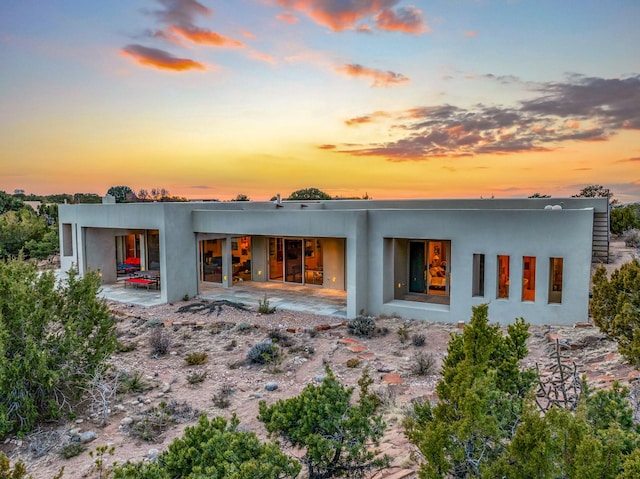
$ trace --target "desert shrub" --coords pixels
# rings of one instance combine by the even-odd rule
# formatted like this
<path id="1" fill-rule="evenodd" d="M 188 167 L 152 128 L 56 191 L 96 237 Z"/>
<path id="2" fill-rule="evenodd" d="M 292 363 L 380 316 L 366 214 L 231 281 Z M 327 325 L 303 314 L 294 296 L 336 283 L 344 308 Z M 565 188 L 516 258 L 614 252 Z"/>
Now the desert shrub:
<path id="1" fill-rule="evenodd" d="M 129 352 L 134 351 L 137 347 L 136 343 L 132 342 L 126 342 L 118 341 L 116 347 L 116 351 L 119 353 L 125 353 Z"/>
<path id="2" fill-rule="evenodd" d="M 283 454 L 276 443 L 262 443 L 253 432 L 243 432 L 238 430 L 239 422 L 235 415 L 228 421 L 220 417 L 209 419 L 203 414 L 196 425 L 186 428 L 183 436 L 174 440 L 155 462 L 151 463 L 142 462 L 125 464 L 114 469 L 114 479 L 163 479 L 180 478 L 239 479 L 292 479 L 298 476 L 300 469 L 299 463 Z"/>
<path id="3" fill-rule="evenodd" d="M 625 232 L 622 236 L 626 246 L 636 248 L 640 247 L 640 229 L 632 229 Z"/>
<path id="4" fill-rule="evenodd" d="M 263 314 L 271 314 L 275 313 L 276 309 L 276 307 L 271 307 L 268 299 L 266 294 L 265 292 L 264 298 L 263 300 L 259 300 L 258 313 Z"/>
<path id="5" fill-rule="evenodd" d="M 95 372 L 103 367 L 106 359 L 115 349 L 117 340 L 114 321 L 105 302 L 97 297 L 101 284 L 97 273 L 89 273 L 81 278 L 71 269 L 65 282 L 57 283 L 53 273 L 40 273 L 35 265 L 18 260 L 0 261 L 0 437 L 12 433 L 24 434 L 40 421 L 59 418 L 65 407 L 79 399 Z"/>
<path id="6" fill-rule="evenodd" d="M 235 340 L 231 340 L 224 348 L 225 351 L 232 351 L 237 345 L 237 340 L 233 339 Z"/>
<path id="7" fill-rule="evenodd" d="M 187 375 L 187 381 L 190 385 L 194 385 L 202 383 L 206 379 L 207 375 L 207 371 L 196 371 L 192 373 Z"/>
<path id="8" fill-rule="evenodd" d="M 150 389 L 150 385 L 143 379 L 143 375 L 141 371 L 135 371 L 133 372 L 123 371 L 119 373 L 118 392 L 126 394 L 129 393 L 140 393 Z"/>
<path id="9" fill-rule="evenodd" d="M 239 322 L 235 327 L 236 330 L 242 332 L 247 332 L 254 328 L 253 327 L 250 323 L 244 322 Z"/>
<path id="10" fill-rule="evenodd" d="M 268 335 L 271 340 L 279 345 L 283 347 L 289 347 L 293 345 L 294 341 L 290 334 L 286 333 L 286 332 L 279 329 L 274 329 L 269 331 Z"/>
<path id="11" fill-rule="evenodd" d="M 347 325 L 350 333 L 356 336 L 363 337 L 369 337 L 375 332 L 376 326 L 374 318 L 367 316 L 360 315 L 355 318 L 350 320 Z"/>
<path id="12" fill-rule="evenodd" d="M 281 349 L 270 340 L 266 340 L 256 344 L 250 348 L 247 354 L 247 361 L 252 364 L 271 364 L 277 362 L 281 356 Z"/>
<path id="13" fill-rule="evenodd" d="M 63 446 L 59 451 L 59 455 L 65 459 L 69 459 L 77 456 L 82 453 L 86 450 L 86 446 L 79 442 L 71 442 Z"/>
<path id="14" fill-rule="evenodd" d="M 163 433 L 178 422 L 191 420 L 198 415 L 198 411 L 194 409 L 186 402 L 178 402 L 173 400 L 168 403 L 162 402 L 157 406 L 152 407 L 143 413 L 142 419 L 133 423 L 130 429 L 132 435 L 142 440 L 149 442 L 156 442 L 160 440 Z"/>
<path id="15" fill-rule="evenodd" d="M 162 327 L 156 327 L 151 330 L 149 337 L 149 343 L 152 349 L 152 356 L 161 356 L 166 355 L 170 347 L 171 343 L 171 339 L 169 335 L 165 331 Z"/>
<path id="16" fill-rule="evenodd" d="M 418 347 L 422 347 L 425 345 L 426 339 L 425 335 L 421 333 L 413 334 L 411 338 L 413 346 Z"/>
<path id="17" fill-rule="evenodd" d="M 212 398 L 212 401 L 215 406 L 219 408 L 224 409 L 230 406 L 231 402 L 230 397 L 234 394 L 234 389 L 231 384 L 225 383 L 214 395 Z"/>
<path id="18" fill-rule="evenodd" d="M 624 264 L 612 273 L 609 279 L 606 270 L 602 265 L 593 274 L 593 295 L 590 302 L 590 311 L 595 323 L 608 338 L 617 341 L 620 353 L 629 361 L 636 365 L 640 365 L 640 261 L 635 257 L 631 262 Z"/>
<path id="19" fill-rule="evenodd" d="M 188 365 L 192 366 L 196 365 L 200 365 L 204 364 L 207 360 L 208 356 L 206 352 L 202 352 L 198 353 L 194 353 L 187 355 L 185 359 Z"/>
<path id="20" fill-rule="evenodd" d="M 404 344 L 409 338 L 409 329 L 407 324 L 406 323 L 402 325 L 397 329 L 396 333 L 400 341 L 400 342 Z"/>
<path id="21" fill-rule="evenodd" d="M 304 450 L 303 463 L 307 465 L 309 479 L 317 479 L 337 477 L 364 477 L 369 470 L 387 467 L 391 459 L 387 456 L 380 457 L 378 451 L 369 447 L 378 445 L 386 427 L 380 414 L 378 414 L 379 400 L 369 389 L 373 381 L 366 371 L 358 382 L 360 388 L 358 400 L 352 403 L 351 398 L 354 388 L 347 388 L 336 379 L 331 370 L 327 367 L 325 377 L 320 385 L 310 384 L 296 397 L 278 401 L 268 407 L 264 400 L 259 403 L 259 420 L 263 422 L 270 436 L 279 436 L 295 448 Z"/>
<path id="22" fill-rule="evenodd" d="M 361 360 L 357 358 L 351 358 L 346 361 L 346 366 L 350 368 L 355 368 L 359 366 L 361 362 Z"/>
<path id="23" fill-rule="evenodd" d="M 430 375 L 435 373 L 436 360 L 432 354 L 425 354 L 424 352 L 420 351 L 414 354 L 411 366 L 411 370 L 412 374 L 419 376 L 423 376 Z"/>

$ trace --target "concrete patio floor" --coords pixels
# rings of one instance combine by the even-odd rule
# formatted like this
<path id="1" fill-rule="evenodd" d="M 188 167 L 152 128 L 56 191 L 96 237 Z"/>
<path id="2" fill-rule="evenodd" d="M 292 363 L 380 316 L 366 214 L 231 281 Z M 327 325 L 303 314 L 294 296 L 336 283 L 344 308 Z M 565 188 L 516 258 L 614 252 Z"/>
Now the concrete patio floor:
<path id="1" fill-rule="evenodd" d="M 242 303 L 257 310 L 260 301 L 267 297 L 269 305 L 278 309 L 303 312 L 327 316 L 346 317 L 346 292 L 323 289 L 316 287 L 292 285 L 277 283 L 263 283 L 245 282 L 229 288 L 225 288 L 204 283 L 200 283 L 200 292 L 198 297 L 209 301 L 224 300 Z M 157 306 L 163 304 L 159 290 L 142 288 L 126 287 L 124 281 L 120 280 L 115 283 L 102 285 L 100 296 L 108 300 L 148 307 Z"/>

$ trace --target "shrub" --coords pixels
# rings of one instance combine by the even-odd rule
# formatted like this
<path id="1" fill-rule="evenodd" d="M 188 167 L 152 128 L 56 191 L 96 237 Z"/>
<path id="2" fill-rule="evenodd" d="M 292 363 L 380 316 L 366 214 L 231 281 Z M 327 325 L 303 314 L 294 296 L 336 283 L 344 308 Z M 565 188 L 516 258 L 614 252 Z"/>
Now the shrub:
<path id="1" fill-rule="evenodd" d="M 277 362 L 281 356 L 281 349 L 270 340 L 267 340 L 256 344 L 250 348 L 247 354 L 247 361 L 252 364 L 269 364 Z"/>
<path id="2" fill-rule="evenodd" d="M 617 341 L 620 353 L 629 361 L 636 365 L 640 365 L 640 261 L 635 257 L 631 262 L 624 264 L 612 273 L 609 279 L 605 267 L 601 265 L 593 274 L 593 294 L 590 304 L 590 312 L 594 320 L 595 325 L 610 339 Z"/>
<path id="3" fill-rule="evenodd" d="M 279 436 L 295 448 L 304 450 L 303 463 L 307 465 L 309 479 L 317 479 L 337 477 L 363 477 L 369 470 L 387 467 L 391 460 L 388 456 L 378 457 L 379 451 L 369 448 L 370 445 L 378 446 L 386 427 L 378 411 L 379 401 L 376 395 L 369 390 L 372 380 L 366 371 L 358 382 L 360 389 L 357 402 L 351 403 L 353 388 L 347 388 L 336 379 L 331 370 L 327 367 L 325 377 L 320 385 L 309 384 L 297 397 L 281 400 L 269 406 L 263 400 L 259 404 L 259 420 L 263 422 L 270 436 Z"/>
<path id="4" fill-rule="evenodd" d="M 151 332 L 149 336 L 149 343 L 152 349 L 152 356 L 161 356 L 166 355 L 168 351 L 171 344 L 171 340 L 169 336 L 162 327 L 154 327 Z"/>
<path id="5" fill-rule="evenodd" d="M 374 332 L 376 328 L 375 321 L 372 317 L 360 315 L 355 318 L 349 321 L 348 325 L 348 329 L 350 333 L 356 336 L 363 337 L 370 337 Z"/>
<path id="6" fill-rule="evenodd" d="M 162 402 L 157 406 L 152 407 L 144 413 L 142 419 L 133 423 L 130 429 L 132 435 L 148 442 L 156 442 L 161 439 L 161 435 L 177 422 L 184 420 L 190 420 L 197 416 L 198 412 L 185 402 L 180 403 L 173 400 L 168 403 Z"/>
<path id="7" fill-rule="evenodd" d="M 206 477 L 212 479 L 292 479 L 298 476 L 300 469 L 299 463 L 283 454 L 276 443 L 262 443 L 253 432 L 242 432 L 238 430 L 239 422 L 235 415 L 228 421 L 220 416 L 210 420 L 203 414 L 196 426 L 186 427 L 183 437 L 175 439 L 154 463 L 127 463 L 114 469 L 114 479 L 161 479 Z"/>
<path id="8" fill-rule="evenodd" d="M 417 333 L 412 336 L 412 344 L 416 347 L 422 347 L 425 345 L 426 339 L 425 335 L 421 333 Z"/>
<path id="9" fill-rule="evenodd" d="M 278 343 L 281 347 L 288 347 L 293 346 L 294 342 L 291 336 L 287 333 L 279 329 L 270 330 L 268 335 L 270 339 L 274 342 Z"/>
<path id="10" fill-rule="evenodd" d="M 400 342 L 404 344 L 409 338 L 409 329 L 406 323 L 404 324 L 398 328 L 396 332 Z"/>
<path id="11" fill-rule="evenodd" d="M 622 236 L 624 240 L 627 247 L 631 247 L 636 248 L 640 247 L 640 229 L 632 229 L 625 232 Z"/>
<path id="12" fill-rule="evenodd" d="M 263 314 L 271 314 L 275 313 L 276 309 L 276 307 L 271 307 L 268 299 L 266 294 L 265 292 L 264 298 L 263 300 L 259 300 L 258 313 Z"/>
<path id="13" fill-rule="evenodd" d="M 195 385 L 204 382 L 207 376 L 207 371 L 203 371 L 199 372 L 197 371 L 187 375 L 187 382 L 191 385 Z"/>
<path id="14" fill-rule="evenodd" d="M 134 351 L 137 347 L 136 343 L 132 342 L 124 342 L 118 341 L 116 347 L 116 351 L 119 353 L 125 353 L 129 352 Z"/>
<path id="15" fill-rule="evenodd" d="M 346 366 L 350 368 L 355 368 L 359 366 L 361 362 L 360 359 L 356 358 L 351 358 L 346 361 Z"/>
<path id="16" fill-rule="evenodd" d="M 213 395 L 212 400 L 215 406 L 222 409 L 229 407 L 231 403 L 230 398 L 233 395 L 234 391 L 233 387 L 229 384 L 224 383 L 218 392 Z"/>
<path id="17" fill-rule="evenodd" d="M 188 365 L 192 366 L 196 365 L 200 365 L 204 364 L 207 360 L 208 356 L 206 352 L 203 352 L 199 353 L 194 353 L 187 355 L 185 359 Z"/>
<path id="18" fill-rule="evenodd" d="M 224 348 L 225 351 L 232 351 L 237 345 L 237 340 L 233 339 L 235 340 L 231 340 L 231 342 L 227 344 Z"/>
<path id="19" fill-rule="evenodd" d="M 412 374 L 419 376 L 423 376 L 430 375 L 435 373 L 435 368 L 436 362 L 434 356 L 431 354 L 426 354 L 421 351 L 414 354 L 413 361 L 411 366 L 411 370 Z"/>
<path id="20" fill-rule="evenodd" d="M 103 368 L 106 359 L 115 351 L 116 343 L 115 322 L 105 302 L 97 297 L 101 284 L 97 273 L 89 273 L 81 278 L 72 270 L 68 272 L 67 280 L 59 285 L 52 272 L 40 273 L 35 265 L 16 260 L 0 261 L 0 437 L 12 433 L 25 434 L 39 421 L 58 418 L 69 403 L 78 399 L 97 371 Z"/>
<path id="21" fill-rule="evenodd" d="M 150 385 L 143 379 L 143 375 L 141 371 L 136 371 L 132 373 L 128 372 L 124 372 L 120 373 L 120 377 L 118 385 L 118 392 L 126 394 L 129 393 L 140 393 L 150 389 Z"/>
<path id="22" fill-rule="evenodd" d="M 69 459 L 77 456 L 85 451 L 86 449 L 85 445 L 79 442 L 71 442 L 62 447 L 59 452 L 59 455 L 65 459 Z M 1 475 L 0 473 L 0 477 L 4 477 Z"/>

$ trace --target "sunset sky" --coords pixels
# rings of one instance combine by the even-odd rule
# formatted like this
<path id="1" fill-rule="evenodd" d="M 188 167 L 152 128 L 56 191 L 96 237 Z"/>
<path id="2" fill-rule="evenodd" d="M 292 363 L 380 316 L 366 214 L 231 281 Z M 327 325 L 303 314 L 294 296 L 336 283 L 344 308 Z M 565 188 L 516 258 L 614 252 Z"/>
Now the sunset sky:
<path id="1" fill-rule="evenodd" d="M 127 185 L 134 189 L 166 188 L 172 195 L 227 200 L 242 192 L 256 201 L 314 186 L 336 196 L 370 196 L 374 198 L 525 197 L 536 192 L 568 197 L 589 184 L 604 184 L 621 202 L 640 201 L 640 0 L 93 0 L 1 0 L 0 5 L 0 190 L 42 194 L 85 192 L 103 195 L 111 185 Z"/>

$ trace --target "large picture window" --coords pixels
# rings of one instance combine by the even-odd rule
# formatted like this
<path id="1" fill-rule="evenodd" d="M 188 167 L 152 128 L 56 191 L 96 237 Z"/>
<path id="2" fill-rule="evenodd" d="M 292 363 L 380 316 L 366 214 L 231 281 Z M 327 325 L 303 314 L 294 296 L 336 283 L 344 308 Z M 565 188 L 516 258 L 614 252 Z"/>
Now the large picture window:
<path id="1" fill-rule="evenodd" d="M 472 296 L 477 297 L 483 297 L 485 294 L 484 288 L 485 280 L 485 254 L 473 254 L 473 261 Z"/>
<path id="2" fill-rule="evenodd" d="M 428 295 L 426 300 L 441 298 L 448 298 L 450 293 L 449 277 L 450 265 L 450 241 L 442 240 L 409 240 L 409 293 L 420 293 Z"/>

